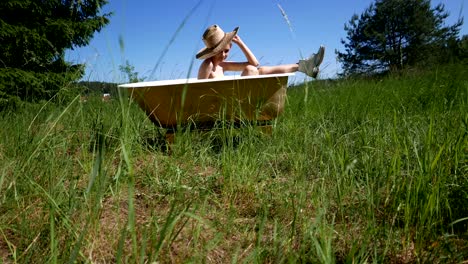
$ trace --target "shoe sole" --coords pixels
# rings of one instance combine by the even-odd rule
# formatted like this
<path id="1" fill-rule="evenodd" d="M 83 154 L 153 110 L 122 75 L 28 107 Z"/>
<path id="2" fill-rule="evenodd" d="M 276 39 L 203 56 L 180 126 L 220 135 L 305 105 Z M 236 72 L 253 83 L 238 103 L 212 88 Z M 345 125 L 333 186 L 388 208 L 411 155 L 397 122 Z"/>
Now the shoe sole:
<path id="1" fill-rule="evenodd" d="M 320 66 L 320 65 L 322 62 L 324 58 L 325 51 L 325 47 L 322 45 L 321 45 L 317 54 L 315 64 L 316 67 Z"/>

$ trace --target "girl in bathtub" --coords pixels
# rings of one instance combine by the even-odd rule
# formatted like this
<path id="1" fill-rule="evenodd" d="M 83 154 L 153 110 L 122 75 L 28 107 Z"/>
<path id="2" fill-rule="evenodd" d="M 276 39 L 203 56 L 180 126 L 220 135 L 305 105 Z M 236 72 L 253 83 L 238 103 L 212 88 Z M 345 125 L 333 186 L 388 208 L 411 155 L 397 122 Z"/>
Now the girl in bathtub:
<path id="1" fill-rule="evenodd" d="M 235 28 L 232 32 L 225 33 L 218 25 L 212 25 L 206 29 L 202 38 L 206 47 L 201 50 L 196 54 L 196 58 L 204 60 L 200 66 L 198 74 L 198 79 L 204 79 L 215 78 L 224 76 L 224 71 L 239 71 L 244 76 L 272 74 L 285 73 L 290 73 L 298 71 L 302 72 L 311 77 L 316 78 L 319 71 L 319 66 L 323 61 L 325 50 L 324 46 L 320 46 L 317 53 L 304 60 L 299 60 L 298 63 L 273 66 L 264 66 L 258 67 L 259 63 L 255 56 L 248 47 L 237 34 L 239 27 Z M 233 42 L 238 45 L 244 54 L 247 60 L 246 62 L 238 62 L 226 61 Z"/>

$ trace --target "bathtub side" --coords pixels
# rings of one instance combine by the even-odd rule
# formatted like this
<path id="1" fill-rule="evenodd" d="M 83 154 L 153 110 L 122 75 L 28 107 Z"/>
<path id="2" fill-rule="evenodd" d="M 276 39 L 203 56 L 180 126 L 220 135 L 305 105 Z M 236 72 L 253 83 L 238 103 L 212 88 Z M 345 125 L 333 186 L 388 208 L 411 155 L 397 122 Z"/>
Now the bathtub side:
<path id="1" fill-rule="evenodd" d="M 220 119 L 237 122 L 242 120 L 253 121 L 257 120 L 266 121 L 274 119 L 283 112 L 286 95 L 288 75 L 272 76 L 257 78 L 239 78 L 227 80 L 203 82 L 199 81 L 191 83 L 182 83 L 171 85 L 167 85 L 133 88 L 129 89 L 130 95 L 147 114 L 155 124 L 162 127 L 171 128 L 181 125 L 193 124 L 198 125 L 211 124 Z"/>

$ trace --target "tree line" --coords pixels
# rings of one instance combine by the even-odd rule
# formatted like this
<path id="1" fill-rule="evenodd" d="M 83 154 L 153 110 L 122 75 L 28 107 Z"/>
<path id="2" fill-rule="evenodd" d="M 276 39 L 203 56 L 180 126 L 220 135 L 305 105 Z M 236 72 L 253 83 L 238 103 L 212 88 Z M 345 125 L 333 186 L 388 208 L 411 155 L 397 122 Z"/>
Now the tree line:
<path id="1" fill-rule="evenodd" d="M 70 87 L 84 76 L 84 65 L 70 63 L 64 60 L 65 50 L 88 45 L 94 34 L 109 24 L 112 13 L 102 13 L 102 7 L 107 4 L 108 0 L 1 0 L 0 8 L 0 107 L 22 100 L 28 101 L 49 100 L 62 91 L 64 87 Z M 462 17 L 454 25 L 446 25 L 446 20 L 449 15 L 442 3 L 432 7 L 430 0 L 375 0 L 361 15 L 355 14 L 345 25 L 346 38 L 341 40 L 345 51 L 336 51 L 336 55 L 343 68 L 342 76 L 371 75 L 401 70 L 411 67 L 423 67 L 453 62 L 466 63 L 468 51 L 468 36 L 459 37 L 460 28 L 463 23 Z M 128 62 L 119 69 L 127 75 L 130 81 L 142 81 Z"/>
<path id="2" fill-rule="evenodd" d="M 346 39 L 341 41 L 345 48 L 344 52 L 336 51 L 337 57 L 343 68 L 342 76 L 359 75 L 372 75 L 397 70 L 402 70 L 409 67 L 423 67 L 454 62 L 466 62 L 468 53 L 468 36 L 458 37 L 464 19 L 460 17 L 454 25 L 444 25 L 449 14 L 442 3 L 431 8 L 431 0 L 376 0 L 360 15 L 355 14 L 344 27 L 347 35 Z"/>

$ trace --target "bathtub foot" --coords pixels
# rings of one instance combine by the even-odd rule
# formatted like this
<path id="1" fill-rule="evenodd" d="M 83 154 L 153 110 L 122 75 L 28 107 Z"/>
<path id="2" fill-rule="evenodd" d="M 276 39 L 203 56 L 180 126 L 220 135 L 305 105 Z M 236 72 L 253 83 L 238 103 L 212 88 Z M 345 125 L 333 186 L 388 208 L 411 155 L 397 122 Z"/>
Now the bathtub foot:
<path id="1" fill-rule="evenodd" d="M 165 135 L 165 139 L 167 143 L 168 144 L 170 145 L 174 143 L 175 141 L 175 133 L 169 132 L 168 131 Z"/>

